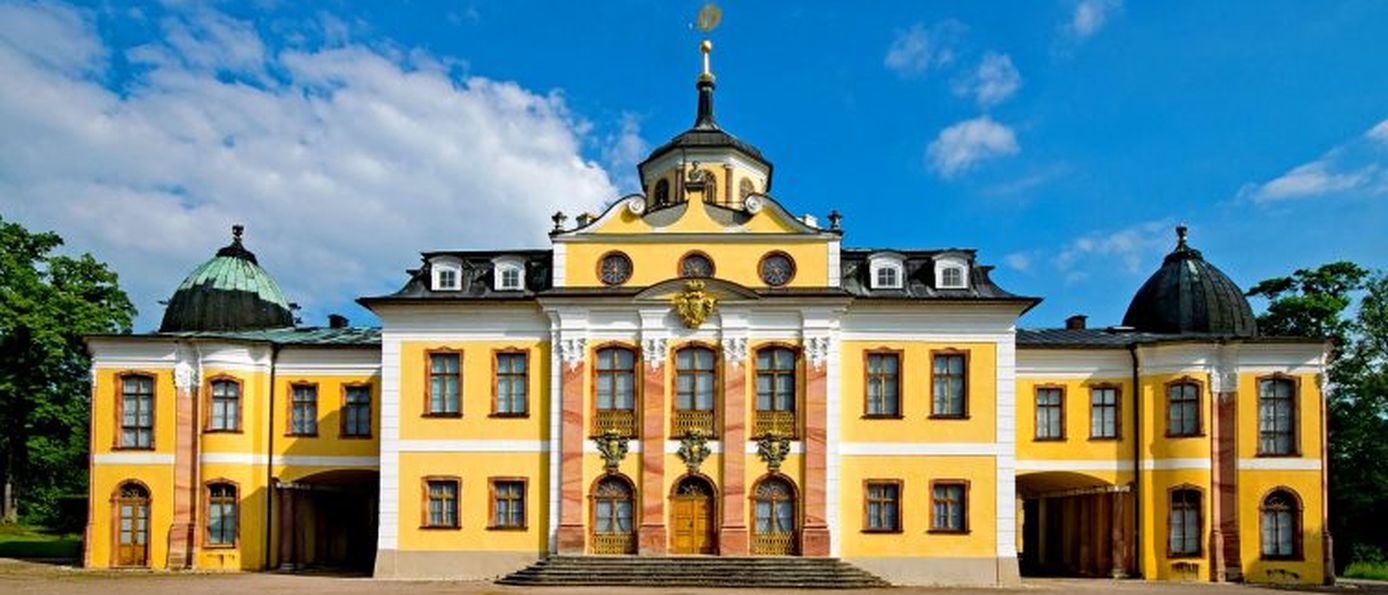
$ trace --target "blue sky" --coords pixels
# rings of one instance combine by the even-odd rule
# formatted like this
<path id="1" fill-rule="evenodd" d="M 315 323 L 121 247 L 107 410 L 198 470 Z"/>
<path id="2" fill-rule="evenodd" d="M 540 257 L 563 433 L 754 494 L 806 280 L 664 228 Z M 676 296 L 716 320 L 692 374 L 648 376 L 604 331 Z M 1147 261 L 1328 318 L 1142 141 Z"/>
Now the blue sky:
<path id="1" fill-rule="evenodd" d="M 0 214 L 63 235 L 73 250 L 89 250 L 114 265 L 140 308 L 139 331 L 158 325 L 160 305 L 183 276 L 226 241 L 231 222 L 247 224 L 247 241 L 314 325 L 334 310 L 370 324 L 354 297 L 395 290 L 422 250 L 543 246 L 548 212 L 592 210 L 633 188 L 635 162 L 692 122 L 700 35 L 690 25 L 702 2 L 517 3 L 513 2 L 68 4 L 0 2 L 0 140 Z M 1383 269 L 1388 260 L 1388 61 L 1388 5 L 1380 2 L 1120 2 L 1116 0 L 1058 0 L 1029 2 L 720 3 L 725 17 L 713 34 L 718 116 L 725 128 L 760 147 L 776 165 L 775 196 L 796 213 L 844 212 L 848 246 L 973 247 L 1006 289 L 1046 299 L 1022 324 L 1054 326 L 1071 313 L 1089 313 L 1094 324 L 1116 324 L 1133 293 L 1174 243 L 1173 225 L 1190 224 L 1192 243 L 1241 285 L 1340 258 Z"/>

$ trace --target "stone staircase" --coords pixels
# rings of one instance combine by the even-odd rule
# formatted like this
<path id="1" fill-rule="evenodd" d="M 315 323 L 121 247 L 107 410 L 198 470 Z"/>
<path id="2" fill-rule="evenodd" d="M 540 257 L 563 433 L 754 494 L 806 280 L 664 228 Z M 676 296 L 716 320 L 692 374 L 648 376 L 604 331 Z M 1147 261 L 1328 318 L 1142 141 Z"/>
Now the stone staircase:
<path id="1" fill-rule="evenodd" d="M 579 586 L 616 586 L 765 588 L 810 589 L 846 589 L 883 587 L 891 585 L 878 577 L 835 558 L 765 557 L 681 557 L 595 556 L 552 556 L 496 581 L 506 585 L 574 587 Z"/>

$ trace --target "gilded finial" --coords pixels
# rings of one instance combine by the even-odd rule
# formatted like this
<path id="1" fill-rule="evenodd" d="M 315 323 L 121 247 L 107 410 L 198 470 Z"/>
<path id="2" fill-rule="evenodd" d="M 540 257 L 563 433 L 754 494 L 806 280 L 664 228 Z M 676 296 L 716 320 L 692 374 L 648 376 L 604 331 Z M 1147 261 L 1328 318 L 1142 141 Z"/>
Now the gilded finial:
<path id="1" fill-rule="evenodd" d="M 241 242 L 244 230 L 244 225 L 240 224 L 234 224 L 232 227 L 233 236 L 233 240 L 236 244 Z"/>
<path id="2" fill-rule="evenodd" d="M 696 25 L 700 31 L 707 34 L 717 27 L 721 20 L 721 9 L 713 3 L 708 3 L 701 8 L 696 19 Z M 712 81 L 714 77 L 711 71 L 709 55 L 713 46 L 711 40 L 705 39 L 700 45 L 703 61 L 703 68 L 699 81 Z"/>
<path id="3" fill-rule="evenodd" d="M 1180 224 L 1176 227 L 1176 231 L 1178 238 L 1177 250 L 1183 250 L 1188 248 L 1187 236 L 1188 234 L 1188 227 L 1184 224 Z"/>
<path id="4" fill-rule="evenodd" d="M 711 71 L 710 59 L 710 55 L 713 45 L 710 40 L 704 40 L 701 44 L 700 49 L 702 54 L 703 64 L 703 70 L 701 74 L 701 79 L 712 79 L 713 75 Z"/>

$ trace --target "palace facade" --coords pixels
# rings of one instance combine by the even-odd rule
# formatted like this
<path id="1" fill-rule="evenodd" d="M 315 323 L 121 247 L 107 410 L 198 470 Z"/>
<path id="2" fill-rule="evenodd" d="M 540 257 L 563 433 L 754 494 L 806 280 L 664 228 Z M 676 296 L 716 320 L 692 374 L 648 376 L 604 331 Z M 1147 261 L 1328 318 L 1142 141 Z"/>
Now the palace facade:
<path id="1" fill-rule="evenodd" d="M 1121 326 L 1088 329 L 1082 316 L 1057 329 L 1018 329 L 1019 318 L 1040 301 L 999 288 L 974 251 L 847 248 L 840 214 L 796 216 L 772 196 L 773 166 L 756 147 L 727 133 L 713 118 L 714 77 L 706 68 L 699 78 L 696 122 L 638 165 L 644 193 L 619 199 L 598 215 L 555 216 L 548 250 L 428 251 L 397 293 L 359 300 L 381 319 L 381 328 L 354 328 L 337 316 L 325 327 L 296 326 L 291 305 L 243 242 L 241 233 L 176 288 L 157 333 L 89 337 L 93 366 L 90 513 L 85 566 L 262 570 L 320 566 L 366 568 L 379 577 L 496 577 L 550 554 L 838 557 L 898 584 L 1011 584 L 1024 574 L 1317 583 L 1330 578 L 1326 506 L 1323 341 L 1262 336 L 1239 288 L 1179 235 L 1175 248 L 1135 295 Z"/>

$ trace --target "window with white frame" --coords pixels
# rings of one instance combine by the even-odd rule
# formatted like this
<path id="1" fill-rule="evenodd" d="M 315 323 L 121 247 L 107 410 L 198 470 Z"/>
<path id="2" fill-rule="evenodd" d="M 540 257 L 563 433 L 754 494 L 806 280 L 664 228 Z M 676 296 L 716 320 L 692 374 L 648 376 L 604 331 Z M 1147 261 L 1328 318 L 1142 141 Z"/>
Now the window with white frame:
<path id="1" fill-rule="evenodd" d="M 940 289 L 967 289 L 968 285 L 967 277 L 968 263 L 960 257 L 943 257 L 936 260 L 935 266 L 936 282 L 936 287 Z"/>
<path id="2" fill-rule="evenodd" d="M 524 284 L 524 274 L 525 262 L 523 258 L 518 256 L 502 256 L 493 260 L 494 270 L 494 289 L 500 291 L 516 291 L 525 289 Z"/>
<path id="3" fill-rule="evenodd" d="M 446 257 L 433 260 L 430 265 L 432 276 L 432 289 L 438 291 L 455 291 L 461 289 L 461 262 L 451 257 Z"/>
<path id="4" fill-rule="evenodd" d="M 869 256 L 869 265 L 870 285 L 871 289 L 901 289 L 904 285 L 904 259 L 901 255 L 893 253 L 880 253 Z"/>

